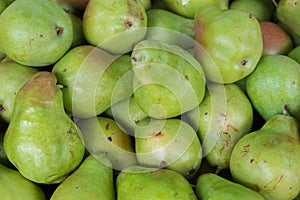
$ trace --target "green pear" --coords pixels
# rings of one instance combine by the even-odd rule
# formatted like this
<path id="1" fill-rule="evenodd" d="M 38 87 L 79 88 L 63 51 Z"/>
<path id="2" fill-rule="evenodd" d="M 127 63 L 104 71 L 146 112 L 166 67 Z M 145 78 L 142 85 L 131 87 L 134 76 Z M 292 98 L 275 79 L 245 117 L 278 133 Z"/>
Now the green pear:
<path id="1" fill-rule="evenodd" d="M 178 173 L 172 170 L 166 169 L 162 169 L 148 168 L 140 166 L 133 166 L 123 170 L 117 177 L 116 182 L 116 188 L 117 192 L 118 200 L 152 200 L 163 199 L 167 200 L 176 199 L 193 200 L 197 200 L 196 195 L 188 181 L 184 177 Z"/>
<path id="2" fill-rule="evenodd" d="M 147 11 L 148 27 L 146 39 L 150 39 L 163 41 L 169 44 L 175 44 L 180 46 L 185 49 L 193 47 L 194 43 L 194 20 L 189 18 L 184 17 L 163 9 L 151 9 Z"/>
<path id="3" fill-rule="evenodd" d="M 0 165 L 0 191 L 2 198 L 6 199 L 15 200 L 21 199 L 32 200 L 46 200 L 45 195 L 41 188 L 36 184 L 28 180 L 20 174 L 17 170 L 9 168 L 1 164 Z"/>
<path id="4" fill-rule="evenodd" d="M 195 41 L 197 42 L 195 45 L 195 54 L 202 66 L 208 80 L 212 82 L 223 83 L 233 83 L 247 76 L 254 70 L 262 55 L 263 49 L 263 43 L 261 29 L 258 20 L 251 14 L 247 12 L 238 10 L 222 10 L 215 6 L 208 6 L 200 10 L 199 9 L 195 15 Z"/>
<path id="5" fill-rule="evenodd" d="M 300 176 L 299 172 L 300 158 L 299 156 L 300 150 L 299 125 L 296 119 L 291 116 L 282 114 L 278 114 L 271 117 L 259 130 L 249 133 L 240 139 L 235 146 L 232 152 L 230 160 L 230 171 L 234 180 L 235 181 L 258 192 L 266 198 L 264 199 L 281 200 L 292 200 L 300 193 Z"/>
<path id="6" fill-rule="evenodd" d="M 115 193 L 113 179 L 113 170 L 110 161 L 104 156 L 99 156 L 95 157 L 92 155 L 90 155 L 86 158 L 85 158 L 78 168 L 71 174 L 60 184 L 58 186 L 53 193 L 50 200 L 72 200 L 76 199 L 109 200 L 115 200 Z"/>
<path id="7" fill-rule="evenodd" d="M 292 29 L 288 27 L 283 23 L 279 21 L 277 21 L 277 25 L 279 26 L 289 34 L 293 42 L 294 46 L 296 45 L 300 45 L 300 35 L 297 35 Z"/>
<path id="8" fill-rule="evenodd" d="M 268 21 L 260 21 L 259 23 L 261 28 L 263 39 L 263 55 L 269 55 L 280 54 L 285 55 L 291 51 L 293 47 L 293 42 L 291 37 L 285 30 L 275 23 Z"/>
<path id="9" fill-rule="evenodd" d="M 161 119 L 174 117 L 193 109 L 203 100 L 206 82 L 205 76 L 201 66 L 197 60 L 187 51 L 176 45 L 168 44 L 162 41 L 148 40 L 144 40 L 136 45 L 131 55 L 132 66 L 134 73 L 133 88 L 135 100 L 142 111 L 151 117 Z"/>
<path id="10" fill-rule="evenodd" d="M 0 63 L 0 86 L 1 90 L 0 97 L 0 118 L 7 123 L 9 123 L 11 119 L 11 116 L 13 111 L 14 103 L 18 90 L 29 80 L 31 76 L 38 72 L 39 71 L 35 68 L 30 67 L 22 65 L 11 60 L 6 60 Z"/>
<path id="11" fill-rule="evenodd" d="M 142 40 L 145 37 L 147 29 L 147 17 L 145 9 L 143 5 L 140 1 L 132 0 L 113 0 L 109 1 L 97 0 L 89 0 L 83 16 L 83 30 L 85 37 L 89 44 L 99 47 L 113 54 L 124 54 L 130 52 L 135 44 Z"/>
<path id="12" fill-rule="evenodd" d="M 80 119 L 76 122 L 81 131 L 81 137 L 88 151 L 95 156 L 105 154 L 108 158 L 112 164 L 115 169 L 120 171 L 125 168 L 137 164 L 136 156 L 134 152 L 134 144 L 130 136 L 120 128 L 116 122 L 112 119 L 105 117 L 94 117 L 96 118 Z"/>
<path id="13" fill-rule="evenodd" d="M 197 132 L 202 143 L 204 154 L 208 162 L 211 166 L 216 167 L 218 172 L 229 167 L 229 162 L 232 150 L 239 139 L 251 131 L 253 120 L 253 111 L 251 103 L 247 97 L 239 87 L 235 84 L 227 84 L 225 85 L 210 83 L 204 99 L 200 104 L 198 109 L 195 109 L 185 114 L 185 116 L 192 125 L 197 128 Z M 219 105 L 224 105 L 224 109 L 218 109 Z M 220 97 L 220 93 L 225 96 Z"/>
<path id="14" fill-rule="evenodd" d="M 273 17 L 275 11 L 275 7 L 271 0 L 250 0 L 252 1 L 246 0 L 234 0 L 230 3 L 229 8 L 229 9 L 234 10 L 240 10 L 245 11 L 251 13 L 260 21 L 270 21 L 274 18 Z"/>
<path id="15" fill-rule="evenodd" d="M 96 116 L 100 114 L 110 107 L 113 104 L 121 100 L 125 99 L 132 94 L 132 69 L 130 55 L 114 56 L 98 48 L 96 48 L 90 45 L 82 45 L 69 50 L 53 67 L 52 72 L 56 75 L 59 84 L 63 85 L 64 105 L 66 110 L 74 116 L 81 118 L 87 118 Z"/>
<path id="16" fill-rule="evenodd" d="M 197 10 L 201 10 L 201 9 L 211 5 L 215 5 L 219 7 L 221 9 L 228 9 L 229 0 L 188 0 L 190 1 L 182 0 L 163 0 L 167 7 L 167 9 L 175 13 L 188 18 L 194 18 L 194 16 L 197 11 Z"/>
<path id="17" fill-rule="evenodd" d="M 290 29 L 298 36 L 300 36 L 300 6 L 297 0 L 280 0 L 278 4 L 276 6 L 276 16 L 278 20 Z"/>
<path id="18" fill-rule="evenodd" d="M 78 134 L 79 130 L 75 124 L 65 112 L 63 105 L 62 92 L 56 84 L 56 77 L 51 73 L 44 70 L 33 75 L 17 93 L 15 100 L 12 117 L 4 137 L 4 148 L 8 158 L 24 177 L 34 182 L 47 184 L 52 183 L 59 183 L 71 172 L 78 166 L 84 156 L 85 148 Z"/>
<path id="19" fill-rule="evenodd" d="M 300 45 L 295 46 L 290 52 L 289 52 L 287 56 L 295 60 L 299 63 L 300 63 Z"/>
<path id="20" fill-rule="evenodd" d="M 79 46 L 87 44 L 83 33 L 82 23 L 82 19 L 79 17 L 71 13 L 68 13 L 69 16 L 72 22 L 73 28 L 73 40 L 70 48 L 72 49 L 73 48 Z"/>
<path id="21" fill-rule="evenodd" d="M 17 0 L 12 3 L 4 10 L 0 16 L 0 50 L 15 61 L 24 65 L 35 66 L 37 67 L 50 65 L 58 61 L 67 51 L 70 47 L 73 39 L 72 23 L 66 12 L 61 9 L 53 0 L 33 0 L 29 1 L 25 0 Z"/>
<path id="22" fill-rule="evenodd" d="M 233 182 L 218 175 L 210 173 L 204 173 L 198 177 L 196 184 L 196 193 L 198 198 L 202 200 L 241 200 L 239 199 L 248 200 L 264 200 L 264 197 L 255 191 L 240 184 Z"/>
<path id="23" fill-rule="evenodd" d="M 105 112 L 106 115 L 114 119 L 119 126 L 128 134 L 133 136 L 134 134 L 135 127 L 139 124 L 140 121 L 148 117 L 139 107 L 137 104 L 135 99 L 133 95 L 127 99 L 125 99 L 113 105 L 107 110 Z"/>
<path id="24" fill-rule="evenodd" d="M 202 150 L 200 141 L 194 129 L 187 123 L 179 119 L 168 119 L 166 120 L 153 120 L 149 123 L 143 126 L 144 125 L 137 126 L 135 130 L 135 150 L 138 162 L 140 165 L 144 166 L 160 168 L 166 168 L 171 169 L 181 174 L 186 178 L 190 180 L 193 177 L 200 167 L 202 159 Z"/>
<path id="25" fill-rule="evenodd" d="M 262 57 L 255 70 L 255 71 L 248 76 L 246 82 L 246 88 L 248 96 L 251 101 L 253 106 L 264 119 L 267 120 L 274 115 L 281 113 L 284 106 L 287 106 L 290 114 L 299 120 L 300 118 L 300 64 L 293 59 L 287 56 L 283 55 L 267 55 Z"/>

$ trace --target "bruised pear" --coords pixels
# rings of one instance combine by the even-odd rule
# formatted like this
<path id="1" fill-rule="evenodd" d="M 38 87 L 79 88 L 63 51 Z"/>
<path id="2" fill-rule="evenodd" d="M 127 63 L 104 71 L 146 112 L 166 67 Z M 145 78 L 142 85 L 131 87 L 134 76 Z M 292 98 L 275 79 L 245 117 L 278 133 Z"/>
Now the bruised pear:
<path id="1" fill-rule="evenodd" d="M 79 165 L 84 155 L 85 148 L 79 136 L 79 130 L 75 124 L 65 112 L 63 105 L 62 92 L 56 84 L 56 78 L 54 74 L 46 71 L 42 71 L 33 75 L 18 92 L 15 101 L 11 120 L 4 136 L 4 146 L 7 156 L 10 161 L 19 171 L 24 177 L 34 182 L 47 184 L 52 183 L 60 183 L 71 172 Z"/>
<path id="2" fill-rule="evenodd" d="M 249 133 L 239 140 L 233 149 L 230 160 L 230 171 L 234 180 L 239 183 L 255 190 L 265 197 L 265 199 L 280 200 L 292 200 L 299 194 L 300 190 L 300 170 L 299 172 L 300 159 L 299 155 L 300 151 L 299 126 L 297 120 L 291 116 L 283 114 L 278 114 L 271 117 L 259 130 Z"/>
<path id="3" fill-rule="evenodd" d="M 233 83 L 249 75 L 255 68 L 262 55 L 263 49 L 263 43 L 261 29 L 258 20 L 250 13 L 238 10 L 222 10 L 215 6 L 209 6 L 198 10 L 195 15 L 195 55 L 201 64 L 208 80 L 212 82 L 223 83 Z"/>
<path id="4" fill-rule="evenodd" d="M 241 200 L 239 199 L 248 200 L 264 200 L 264 197 L 255 191 L 240 184 L 233 182 L 218 175 L 210 173 L 204 173 L 197 178 L 196 183 L 196 193 L 198 198 L 202 200 Z"/>
<path id="5" fill-rule="evenodd" d="M 131 166 L 121 171 L 116 180 L 116 187 L 118 200 L 149 200 L 164 199 L 169 200 L 174 199 L 197 200 L 196 195 L 188 181 L 184 177 L 178 173 L 172 170 L 168 169 L 162 169 L 150 168 L 139 166 Z"/>

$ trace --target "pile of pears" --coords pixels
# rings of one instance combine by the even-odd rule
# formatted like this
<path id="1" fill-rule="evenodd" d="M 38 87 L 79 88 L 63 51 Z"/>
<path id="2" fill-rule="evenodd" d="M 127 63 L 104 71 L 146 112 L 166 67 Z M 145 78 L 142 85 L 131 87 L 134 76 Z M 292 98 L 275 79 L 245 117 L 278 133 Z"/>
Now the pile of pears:
<path id="1" fill-rule="evenodd" d="M 300 0 L 191 0 L 187 1 L 165 0 L 0 0 L 0 192 L 4 199 L 53 200 L 83 199 L 102 200 L 211 200 L 228 199 L 289 200 L 300 199 Z"/>

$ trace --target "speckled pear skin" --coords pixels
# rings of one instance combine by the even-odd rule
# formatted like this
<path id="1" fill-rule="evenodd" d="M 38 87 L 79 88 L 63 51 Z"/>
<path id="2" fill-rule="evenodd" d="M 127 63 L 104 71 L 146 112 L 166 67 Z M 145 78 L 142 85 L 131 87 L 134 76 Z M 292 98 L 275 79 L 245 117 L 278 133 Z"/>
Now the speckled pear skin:
<path id="1" fill-rule="evenodd" d="M 137 43 L 144 38 L 147 30 L 147 17 L 145 9 L 143 5 L 140 1 L 130 0 L 114 0 L 110 1 L 94 0 L 90 0 L 87 5 L 83 17 L 83 30 L 85 37 L 89 44 L 99 47 L 113 54 L 117 54 L 121 55 L 130 52 L 136 43 Z"/>
<path id="2" fill-rule="evenodd" d="M 4 137 L 4 146 L 7 156 L 10 161 L 19 171 L 22 175 L 33 182 L 49 184 L 50 183 L 60 183 L 71 172 L 78 166 L 84 156 L 85 148 L 78 134 L 79 130 L 75 124 L 65 112 L 63 105 L 62 92 L 56 84 L 56 77 L 51 72 L 42 71 L 33 75 L 18 92 L 15 101 L 12 117 Z"/>
<path id="3" fill-rule="evenodd" d="M 196 183 L 196 193 L 198 198 L 204 200 L 217 200 L 221 199 L 226 200 L 238 200 L 242 199 L 249 200 L 264 200 L 264 197 L 255 191 L 240 184 L 231 181 L 220 176 L 216 174 L 208 173 L 204 173 L 197 178 Z"/>
<path id="4" fill-rule="evenodd" d="M 296 119 L 290 116 L 279 114 L 272 117 L 265 123 L 261 129 L 250 133 L 241 138 L 235 146 L 232 152 L 230 160 L 230 171 L 234 180 L 239 183 L 247 187 L 254 189 L 267 199 L 290 200 L 295 198 L 300 193 L 300 182 L 299 169 L 300 159 L 299 155 L 300 151 L 299 125 Z"/>
<path id="5" fill-rule="evenodd" d="M 163 1 L 167 8 L 173 12 L 185 17 L 190 18 L 192 19 L 197 11 L 198 10 L 210 5 L 215 5 L 219 7 L 221 9 L 228 9 L 228 5 L 229 1 L 227 0 L 187 0 L 189 1 L 183 0 L 163 0 Z"/>
<path id="6" fill-rule="evenodd" d="M 300 13 L 300 8 L 299 1 L 297 0 L 280 0 L 278 4 L 276 10 L 276 15 L 279 21 L 285 25 L 286 26 L 295 34 L 299 37 L 300 35 L 300 19 L 299 21 Z"/>
<path id="7" fill-rule="evenodd" d="M 11 117 L 13 110 L 15 98 L 18 91 L 30 78 L 33 75 L 39 71 L 35 68 L 22 65 L 11 60 L 2 60 L 4 61 L 0 63 L 0 84 L 1 88 L 0 99 L 0 103 L 1 107 L 0 112 L 0 118 L 7 123 L 9 123 L 11 119 Z"/>
<path id="8" fill-rule="evenodd" d="M 0 174 L 1 172 L 0 181 L 0 186 L 1 184 L 0 191 L 4 198 L 7 199 L 19 199 L 38 200 L 45 200 L 46 198 L 44 193 L 42 189 L 38 185 L 23 177 L 17 170 L 10 168 L 7 167 L 1 164 L 0 165 Z"/>
<path id="9" fill-rule="evenodd" d="M 131 55 L 131 61 L 134 73 L 133 87 L 135 100 L 142 111 L 151 117 L 161 119 L 174 117 L 194 108 L 203 100 L 205 90 L 206 80 L 201 66 L 197 60 L 187 51 L 176 45 L 171 45 L 161 41 L 149 40 L 144 40 L 136 45 Z"/>
<path id="10" fill-rule="evenodd" d="M 140 124 L 135 128 L 135 150 L 138 162 L 140 165 L 144 166 L 160 168 L 167 168 L 176 171 L 189 180 L 193 178 L 200 167 L 202 160 L 202 149 L 200 141 L 195 130 L 190 125 L 183 121 L 178 119 L 168 119 L 166 120 L 152 120 L 151 122 L 144 125 Z"/>
<path id="11" fill-rule="evenodd" d="M 110 107 L 113 104 L 132 95 L 132 69 L 130 55 L 114 56 L 100 49 L 90 45 L 81 45 L 83 46 L 78 46 L 72 49 L 59 60 L 53 67 L 52 72 L 56 75 L 59 84 L 63 85 L 64 105 L 66 110 L 74 116 L 81 118 L 87 118 L 96 116 L 100 114 Z"/>
<path id="12" fill-rule="evenodd" d="M 195 55 L 201 64 L 208 80 L 212 82 L 221 83 L 233 83 L 247 76 L 254 70 L 262 55 L 263 51 L 263 43 L 261 29 L 258 21 L 252 14 L 238 10 L 222 10 L 215 6 L 208 6 L 200 10 L 199 9 L 195 15 Z"/>
<path id="13" fill-rule="evenodd" d="M 200 104 L 198 109 L 195 109 L 185 114 L 188 120 L 196 129 L 202 144 L 205 156 L 210 165 L 216 167 L 218 171 L 229 168 L 229 162 L 232 150 L 239 139 L 250 132 L 253 124 L 253 109 L 251 103 L 241 89 L 235 84 L 227 84 L 225 85 L 210 83 L 204 99 Z M 215 109 L 220 105 L 224 105 L 224 109 L 219 111 Z M 223 115 L 224 120 L 217 120 L 216 116 Z M 210 128 L 213 127 L 220 127 L 220 131 L 216 133 L 214 128 Z M 215 138 L 213 143 L 209 143 L 209 138 Z M 224 97 L 220 98 L 218 95 L 223 92 Z"/>
<path id="14" fill-rule="evenodd" d="M 12 59 L 21 64 L 31 66 L 37 66 L 35 67 L 51 65 L 60 59 L 66 52 L 70 48 L 73 38 L 72 22 L 66 12 L 53 1 L 43 0 L 34 0 L 30 1 L 24 0 L 19 0 L 11 3 L 2 13 L 0 17 L 0 50 Z"/>
<path id="15" fill-rule="evenodd" d="M 118 200 L 143 200 L 166 199 L 178 199 L 193 200 L 197 200 L 196 195 L 188 181 L 184 177 L 178 173 L 172 170 L 166 169 L 162 169 L 148 168 L 140 166 L 133 166 L 123 170 L 118 176 L 116 180 L 116 188 L 117 192 Z"/>
<path id="16" fill-rule="evenodd" d="M 90 155 L 85 158 L 78 168 L 59 185 L 55 190 L 52 195 L 50 199 L 53 200 L 62 200 L 85 199 L 91 199 L 95 200 L 99 199 L 108 200 L 116 200 L 113 179 L 113 169 L 111 164 L 107 157 L 98 155 L 97 157 L 92 156 L 94 155 Z"/>

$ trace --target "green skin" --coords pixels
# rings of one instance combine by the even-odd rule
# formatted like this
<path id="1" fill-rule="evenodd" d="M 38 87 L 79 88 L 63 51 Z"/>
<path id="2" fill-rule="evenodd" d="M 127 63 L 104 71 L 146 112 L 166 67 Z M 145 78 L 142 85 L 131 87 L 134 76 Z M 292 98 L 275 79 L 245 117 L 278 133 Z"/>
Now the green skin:
<path id="1" fill-rule="evenodd" d="M 207 160 L 212 167 L 217 167 L 217 171 L 229 168 L 229 162 L 232 150 L 239 139 L 241 138 L 251 130 L 253 122 L 253 112 L 251 103 L 241 89 L 235 84 L 220 85 L 211 83 L 204 99 L 200 104 L 199 108 L 189 112 L 186 114 L 187 120 L 197 128 L 197 132 L 202 143 L 205 155 Z M 216 110 L 217 106 L 224 104 L 225 109 L 220 111 Z M 220 98 L 218 95 L 220 94 L 219 90 L 224 90 L 224 97 Z M 224 120 L 217 120 L 218 116 L 224 116 Z M 219 131 L 215 131 L 217 127 L 221 127 Z M 210 140 L 212 136 L 214 139 L 212 144 Z M 220 101 L 227 101 L 223 103 Z"/>
<path id="2" fill-rule="evenodd" d="M 148 29 L 146 39 L 150 39 L 159 40 L 166 42 L 169 44 L 175 44 L 180 46 L 185 49 L 193 47 L 194 43 L 194 20 L 192 19 L 186 18 L 166 10 L 160 9 L 151 9 L 147 11 Z"/>
<path id="3" fill-rule="evenodd" d="M 216 5 L 217 6 L 221 9 L 228 9 L 228 6 L 229 0 L 187 0 L 189 1 L 183 0 L 178 0 L 180 1 L 174 0 L 163 0 L 168 10 L 169 10 L 175 13 L 188 18 L 194 18 L 194 16 L 196 12 L 204 7 L 212 5 Z"/>
<path id="4" fill-rule="evenodd" d="M 250 0 L 252 1 L 246 0 L 235 0 L 233 1 L 232 1 L 229 7 L 229 9 L 234 10 L 240 10 L 245 11 L 251 13 L 260 21 L 271 21 L 273 18 L 275 7 L 272 2 L 272 0 Z"/>
<path id="5" fill-rule="evenodd" d="M 9 4 L 10 4 L 8 0 L 1 0 L 0 3 L 0 14 L 7 8 Z"/>
<path id="6" fill-rule="evenodd" d="M 242 185 L 228 180 L 218 175 L 210 173 L 204 173 L 198 177 L 196 184 L 196 193 L 198 198 L 202 200 L 241 200 L 239 199 L 248 200 L 264 200 L 264 197 L 255 191 L 246 187 Z"/>
<path id="7" fill-rule="evenodd" d="M 206 82 L 203 70 L 199 63 L 191 54 L 180 47 L 175 45 L 170 45 L 161 41 L 145 40 L 136 45 L 131 55 L 132 64 L 134 73 L 134 94 L 136 102 L 143 112 L 152 117 L 161 119 L 174 117 L 179 115 L 196 107 L 202 100 L 204 96 Z"/>
<path id="8" fill-rule="evenodd" d="M 115 200 L 115 193 L 113 180 L 113 172 L 112 167 L 110 161 L 106 157 L 102 156 L 95 157 L 90 154 L 81 164 L 77 170 L 69 176 L 56 188 L 51 197 L 51 200 L 63 200 L 86 199 L 92 199 Z"/>
<path id="9" fill-rule="evenodd" d="M 82 45 L 85 45 L 86 43 L 86 41 L 83 32 L 82 23 L 82 19 L 79 17 L 71 13 L 68 13 L 69 16 L 72 22 L 73 28 L 73 40 L 71 45 L 71 49 L 72 48 Z"/>
<path id="10" fill-rule="evenodd" d="M 118 103 L 115 104 L 105 111 L 105 114 L 111 118 L 113 118 L 124 131 L 130 135 L 134 136 L 134 130 L 135 128 L 141 120 L 147 118 L 148 116 L 141 110 L 137 104 L 135 99 L 133 95 L 130 98 L 123 100 Z"/>
<path id="11" fill-rule="evenodd" d="M 254 132 L 249 133 L 239 140 L 232 152 L 230 162 L 230 171 L 234 180 L 238 183 L 255 190 L 265 197 L 266 199 L 283 200 L 287 200 L 294 199 L 299 194 L 300 188 L 299 169 L 300 159 L 299 155 L 300 151 L 299 126 L 297 121 L 294 117 L 278 114 L 269 119 L 263 126 L 262 128 Z"/>
<path id="12" fill-rule="evenodd" d="M 151 123 L 144 126 L 140 125 L 135 130 L 135 150 L 139 164 L 143 166 L 171 169 L 181 174 L 189 180 L 194 177 L 201 164 L 202 158 L 202 150 L 200 142 L 194 129 L 186 123 L 178 119 L 169 119 L 165 120 L 152 120 Z"/>
<path id="13" fill-rule="evenodd" d="M 85 145 L 87 150 L 92 154 L 96 156 L 100 155 L 104 153 L 108 157 L 111 162 L 114 169 L 119 170 L 119 171 L 127 167 L 138 164 L 135 156 L 133 143 L 129 135 L 121 129 L 119 127 L 117 123 L 112 119 L 104 117 L 97 117 L 95 118 L 83 119 L 76 122 L 81 131 L 81 137 Z"/>
<path id="14" fill-rule="evenodd" d="M 291 38 L 294 45 L 295 46 L 300 45 L 300 35 L 297 35 L 292 29 L 288 27 L 283 23 L 279 21 L 276 23 L 289 34 Z"/>
<path id="15" fill-rule="evenodd" d="M 300 63 L 300 45 L 298 45 L 292 49 L 288 54 L 287 56 L 295 60 L 299 63 Z"/>
<path id="16" fill-rule="evenodd" d="M 15 101 L 13 113 L 7 130 L 4 137 L 4 147 L 8 158 L 24 177 L 34 182 L 47 184 L 52 183 L 59 183 L 71 172 L 79 165 L 85 153 L 85 149 L 78 134 L 79 130 L 74 123 L 64 111 L 62 91 L 56 85 L 56 78 L 51 72 L 38 72 L 30 78 L 27 82 L 18 92 Z"/>
<path id="17" fill-rule="evenodd" d="M 293 116 L 299 120 L 300 118 L 300 64 L 291 58 L 287 56 L 281 55 L 270 55 L 262 57 L 254 72 L 247 77 L 246 84 L 246 89 L 249 97 L 254 107 L 265 120 L 267 120 L 274 115 L 281 113 L 284 106 L 287 105 L 289 113 Z"/>
<path id="18" fill-rule="evenodd" d="M 12 114 L 16 95 L 19 89 L 29 80 L 31 76 L 38 72 L 38 70 L 34 68 L 22 65 L 15 62 L 11 60 L 7 60 L 0 63 L 0 83 L 1 87 L 0 100 L 0 104 L 2 108 L 0 111 L 0 118 L 7 123 L 9 123 L 11 119 Z"/>
<path id="19" fill-rule="evenodd" d="M 281 0 L 278 4 L 276 10 L 276 15 L 278 20 L 286 26 L 299 37 L 300 35 L 300 8 L 299 1 L 297 0 Z"/>
<path id="20" fill-rule="evenodd" d="M 113 0 L 109 1 L 95 0 L 90 0 L 85 10 L 83 17 L 83 30 L 86 40 L 92 45 L 97 46 L 106 50 L 114 54 L 118 54 L 122 55 L 131 51 L 134 45 L 145 37 L 147 29 L 147 17 L 146 12 L 144 7 L 140 1 L 130 0 Z"/>
<path id="21" fill-rule="evenodd" d="M 64 55 L 71 45 L 73 37 L 72 23 L 66 12 L 61 9 L 54 1 L 44 0 L 33 0 L 28 2 L 27 0 L 19 0 L 14 2 L 8 7 L 3 12 L 0 16 L 0 24 L 1 22 L 0 30 L 1 34 L 0 41 L 0 50 L 12 59 L 24 65 L 33 66 L 37 67 L 50 65 L 54 63 Z"/>
<path id="22" fill-rule="evenodd" d="M 215 6 L 210 6 L 200 9 L 195 15 L 195 41 L 198 43 L 195 46 L 195 51 L 196 57 L 202 65 L 208 80 L 219 83 L 233 83 L 249 75 L 255 68 L 263 52 L 263 44 L 262 35 L 259 23 L 257 19 L 247 12 L 236 10 L 221 10 Z"/>
<path id="23" fill-rule="evenodd" d="M 146 11 L 150 9 L 151 9 L 151 0 L 140 0 L 140 1 L 144 7 Z"/>
<path id="24" fill-rule="evenodd" d="M 1 164 L 0 165 L 0 174 L 1 172 L 0 181 L 1 186 L 0 189 L 1 195 L 7 199 L 18 199 L 37 200 L 46 200 L 45 195 L 40 187 L 36 184 L 30 181 L 25 178 L 16 170 L 7 167 Z"/>
<path id="25" fill-rule="evenodd" d="M 176 199 L 193 200 L 197 200 L 197 197 L 188 181 L 182 176 L 178 173 L 172 170 L 166 169 L 162 169 L 148 168 L 140 166 L 132 166 L 122 171 L 118 176 L 116 180 L 116 188 L 117 192 L 118 200 L 137 200 Z"/>
<path id="26" fill-rule="evenodd" d="M 59 84 L 63 85 L 64 105 L 67 111 L 77 117 L 84 118 L 97 116 L 106 110 L 113 104 L 130 96 L 132 92 L 132 69 L 129 55 L 117 56 L 113 56 L 102 50 L 89 45 L 75 47 L 67 52 L 62 59 L 55 64 L 52 71 L 56 76 Z"/>

